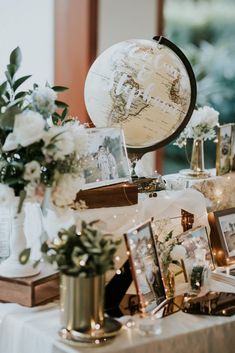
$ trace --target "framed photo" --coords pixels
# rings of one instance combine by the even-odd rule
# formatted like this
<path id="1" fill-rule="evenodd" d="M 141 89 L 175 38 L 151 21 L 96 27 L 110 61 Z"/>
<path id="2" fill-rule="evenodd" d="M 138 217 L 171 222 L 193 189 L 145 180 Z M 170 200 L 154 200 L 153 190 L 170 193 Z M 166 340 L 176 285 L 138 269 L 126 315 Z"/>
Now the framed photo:
<path id="1" fill-rule="evenodd" d="M 228 173 L 231 169 L 231 165 L 232 145 L 232 141 L 233 125 L 231 124 L 227 124 L 223 125 L 218 128 L 217 137 L 218 139 L 216 153 L 216 174 L 218 175 L 222 175 Z"/>
<path id="2" fill-rule="evenodd" d="M 213 259 L 211 246 L 206 227 L 204 226 L 198 226 L 200 227 L 193 228 L 183 233 L 178 236 L 178 240 L 185 249 L 185 257 L 184 259 L 186 270 L 188 270 L 188 264 L 190 267 L 192 263 L 195 263 L 197 257 L 203 257 L 211 269 L 214 269 L 214 263 Z"/>
<path id="3" fill-rule="evenodd" d="M 232 127 L 232 137 L 231 152 L 231 170 L 234 171 L 235 171 L 235 124 L 233 124 Z"/>
<path id="4" fill-rule="evenodd" d="M 91 128 L 87 130 L 88 134 L 88 149 L 84 169 L 85 186 L 82 186 L 84 190 L 123 182 L 131 180 L 129 166 L 123 133 L 121 129 L 117 128 Z"/>
<path id="5" fill-rule="evenodd" d="M 166 299 L 165 291 L 162 279 L 156 247 L 151 225 L 152 220 L 149 220 L 137 227 L 130 230 L 124 235 L 128 251 L 132 275 L 135 284 L 139 302 L 139 310 L 142 312 L 154 312 Z"/>
<path id="6" fill-rule="evenodd" d="M 213 244 L 213 251 L 215 252 L 217 264 L 220 266 L 227 265 L 231 263 L 235 263 L 235 208 L 231 208 L 229 209 L 212 212 L 209 215 L 209 221 L 211 228 L 211 239 L 213 239 L 212 246 Z"/>

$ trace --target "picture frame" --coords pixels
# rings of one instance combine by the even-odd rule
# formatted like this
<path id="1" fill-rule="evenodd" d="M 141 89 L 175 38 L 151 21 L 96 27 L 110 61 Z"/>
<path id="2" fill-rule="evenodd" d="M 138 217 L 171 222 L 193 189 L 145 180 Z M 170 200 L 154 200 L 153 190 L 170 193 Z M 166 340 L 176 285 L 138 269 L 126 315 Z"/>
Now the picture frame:
<path id="1" fill-rule="evenodd" d="M 222 175 L 228 173 L 232 168 L 232 145 L 234 138 L 233 139 L 234 124 L 226 124 L 219 126 L 217 132 L 217 141 L 218 139 L 216 150 L 216 175 Z"/>
<path id="2" fill-rule="evenodd" d="M 185 249 L 184 265 L 188 273 L 193 263 L 195 263 L 198 256 L 204 258 L 207 264 L 212 271 L 215 267 L 214 260 L 209 236 L 207 230 L 206 226 L 199 226 L 188 230 L 182 233 L 177 237 L 178 241 Z"/>
<path id="3" fill-rule="evenodd" d="M 88 138 L 86 158 L 84 164 L 84 173 L 85 183 L 82 189 L 84 190 L 131 181 L 131 177 L 123 131 L 119 128 L 89 128 L 87 131 Z"/>
<path id="4" fill-rule="evenodd" d="M 208 217 L 211 228 L 211 239 L 213 251 L 215 256 L 217 265 L 220 266 L 225 266 L 230 264 L 235 263 L 235 208 L 231 208 L 212 212 L 209 213 Z"/>
<path id="5" fill-rule="evenodd" d="M 157 311 L 159 307 L 163 305 L 167 300 L 161 273 L 156 244 L 151 225 L 153 219 L 150 219 L 138 226 L 127 231 L 124 235 L 128 253 L 133 280 L 136 288 L 139 304 L 139 311 L 143 313 L 153 313 Z"/>
<path id="6" fill-rule="evenodd" d="M 233 124 L 232 125 L 232 134 L 231 149 L 231 170 L 234 171 L 235 171 L 235 123 Z"/>

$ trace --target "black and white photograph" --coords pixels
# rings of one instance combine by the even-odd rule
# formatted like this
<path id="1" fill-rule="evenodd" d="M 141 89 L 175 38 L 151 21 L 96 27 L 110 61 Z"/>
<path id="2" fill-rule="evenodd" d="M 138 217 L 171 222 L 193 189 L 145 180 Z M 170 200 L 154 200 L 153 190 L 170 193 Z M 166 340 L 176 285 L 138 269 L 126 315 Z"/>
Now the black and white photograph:
<path id="1" fill-rule="evenodd" d="M 144 310 L 146 312 L 151 312 L 166 299 L 165 292 L 160 269 L 156 246 L 151 227 L 151 221 L 148 221 L 135 228 L 130 230 L 125 234 L 124 234 L 130 260 L 133 278 L 139 298 L 140 310 Z"/>
<path id="2" fill-rule="evenodd" d="M 123 134 L 122 130 L 118 128 L 90 128 L 88 131 L 88 145 L 84 171 L 85 183 L 83 187 L 84 190 L 123 182 L 130 180 L 130 172 Z"/>

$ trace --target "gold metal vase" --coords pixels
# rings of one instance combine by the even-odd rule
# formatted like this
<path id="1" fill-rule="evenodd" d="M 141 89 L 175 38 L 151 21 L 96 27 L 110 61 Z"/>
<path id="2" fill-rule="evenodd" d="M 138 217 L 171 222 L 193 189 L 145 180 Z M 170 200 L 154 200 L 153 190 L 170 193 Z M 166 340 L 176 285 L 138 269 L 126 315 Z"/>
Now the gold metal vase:
<path id="1" fill-rule="evenodd" d="M 85 333 L 89 333 L 95 330 L 102 328 L 104 321 L 104 301 L 105 279 L 104 275 L 85 278 L 70 276 L 61 273 L 60 296 L 61 320 L 61 326 L 69 331 L 73 330 Z"/>
<path id="2" fill-rule="evenodd" d="M 205 169 L 204 162 L 204 140 L 200 139 L 194 139 L 193 141 L 192 152 L 191 156 L 190 169 L 181 170 L 180 173 L 186 176 L 193 177 L 209 177 L 210 173 Z"/>

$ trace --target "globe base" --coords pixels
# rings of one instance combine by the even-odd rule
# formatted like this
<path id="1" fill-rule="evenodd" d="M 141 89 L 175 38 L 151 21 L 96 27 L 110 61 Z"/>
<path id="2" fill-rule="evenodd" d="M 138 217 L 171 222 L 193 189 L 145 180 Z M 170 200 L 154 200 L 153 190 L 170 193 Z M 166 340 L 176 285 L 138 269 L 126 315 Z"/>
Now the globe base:
<path id="1" fill-rule="evenodd" d="M 205 170 L 198 170 L 198 171 L 190 169 L 184 169 L 179 171 L 180 174 L 186 177 L 193 178 L 207 178 L 211 176 L 211 173 L 209 171 Z"/>

